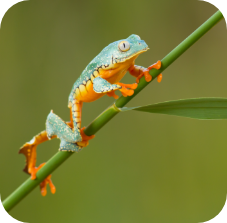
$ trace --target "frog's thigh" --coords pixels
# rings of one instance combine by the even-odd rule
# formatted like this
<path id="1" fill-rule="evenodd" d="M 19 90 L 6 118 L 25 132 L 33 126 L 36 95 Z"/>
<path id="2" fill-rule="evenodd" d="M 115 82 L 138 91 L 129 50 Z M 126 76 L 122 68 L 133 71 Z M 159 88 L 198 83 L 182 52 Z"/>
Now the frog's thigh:
<path id="1" fill-rule="evenodd" d="M 105 93 L 115 90 L 116 90 L 123 88 L 119 85 L 115 84 L 111 84 L 107 81 L 104 79 L 100 77 L 98 77 L 93 80 L 93 88 L 96 93 Z"/>
<path id="2" fill-rule="evenodd" d="M 47 118 L 46 125 L 47 136 L 50 138 L 54 135 L 56 135 L 62 140 L 64 140 L 71 143 L 75 143 L 82 140 L 79 129 L 77 128 L 74 129 L 74 131 L 58 116 L 51 111 Z"/>

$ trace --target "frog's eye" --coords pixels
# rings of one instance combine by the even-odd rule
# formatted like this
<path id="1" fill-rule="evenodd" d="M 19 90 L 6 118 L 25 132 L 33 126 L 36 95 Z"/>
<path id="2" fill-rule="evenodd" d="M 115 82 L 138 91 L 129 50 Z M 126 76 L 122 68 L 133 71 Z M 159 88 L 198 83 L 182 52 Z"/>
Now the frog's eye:
<path id="1" fill-rule="evenodd" d="M 130 48 L 130 46 L 129 42 L 125 41 L 121 41 L 118 46 L 121 51 L 124 52 L 129 50 Z"/>

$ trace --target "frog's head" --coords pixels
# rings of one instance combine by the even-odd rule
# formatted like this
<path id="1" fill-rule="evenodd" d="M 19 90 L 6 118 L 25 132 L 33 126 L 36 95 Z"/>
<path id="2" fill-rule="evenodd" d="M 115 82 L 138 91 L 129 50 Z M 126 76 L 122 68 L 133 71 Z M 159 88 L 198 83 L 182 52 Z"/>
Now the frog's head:
<path id="1" fill-rule="evenodd" d="M 147 44 L 146 44 L 144 40 L 141 40 L 139 36 L 134 34 L 132 34 L 126 39 L 121 40 L 114 42 L 110 44 L 105 48 L 101 51 L 110 57 L 111 55 L 111 64 L 120 63 L 122 63 L 132 58 L 135 58 L 140 54 L 147 51 L 149 49 Z"/>

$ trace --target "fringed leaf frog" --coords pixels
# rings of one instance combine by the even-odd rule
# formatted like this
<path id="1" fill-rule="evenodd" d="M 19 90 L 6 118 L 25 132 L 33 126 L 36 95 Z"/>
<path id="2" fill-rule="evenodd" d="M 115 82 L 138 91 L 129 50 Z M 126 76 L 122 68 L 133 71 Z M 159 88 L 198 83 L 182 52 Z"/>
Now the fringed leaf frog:
<path id="1" fill-rule="evenodd" d="M 105 95 L 112 97 L 116 99 L 119 97 L 115 94 L 116 89 L 120 91 L 124 97 L 133 95 L 134 91 L 137 87 L 137 83 L 139 83 L 140 78 L 144 76 L 146 81 L 149 82 L 152 78 L 149 72 L 152 68 L 160 69 L 161 65 L 160 61 L 147 68 L 135 65 L 135 60 L 141 53 L 145 52 L 149 49 L 144 40 L 141 40 L 139 36 L 133 34 L 126 39 L 117 41 L 110 44 L 101 51 L 88 65 L 74 84 L 69 97 L 68 106 L 70 110 L 70 122 L 65 122 L 59 117 L 51 111 L 46 120 L 46 130 L 35 136 L 20 149 L 19 153 L 23 153 L 26 157 L 26 164 L 24 171 L 31 174 L 31 179 L 36 179 L 36 172 L 45 164 L 41 164 L 38 168 L 35 167 L 36 161 L 36 148 L 40 143 L 58 137 L 61 141 L 59 151 L 77 152 L 88 145 L 88 141 L 95 137 L 85 135 L 84 128 L 81 128 L 81 111 L 83 102 L 92 102 Z M 46 196 L 46 185 L 49 184 L 53 194 L 56 190 L 51 180 L 49 175 L 40 185 L 42 195 Z M 132 84 L 124 84 L 119 82 L 123 78 L 127 71 L 133 76 L 136 77 L 136 83 Z M 160 82 L 162 77 L 160 73 L 158 80 Z"/>

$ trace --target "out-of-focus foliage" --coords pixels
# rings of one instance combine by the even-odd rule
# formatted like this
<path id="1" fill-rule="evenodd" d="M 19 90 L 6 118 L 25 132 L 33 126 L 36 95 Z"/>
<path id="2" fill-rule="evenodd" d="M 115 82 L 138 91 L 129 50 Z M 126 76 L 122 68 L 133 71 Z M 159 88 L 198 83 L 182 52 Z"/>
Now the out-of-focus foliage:
<path id="1" fill-rule="evenodd" d="M 227 125 L 226 121 L 202 121 L 170 116 L 132 112 L 119 114 L 100 130 L 87 148 L 72 157 L 53 173 L 53 181 L 58 189 L 55 195 L 49 193 L 44 199 L 37 188 L 10 212 L 12 216 L 21 221 L 33 223 L 48 222 L 73 222 L 88 223 L 93 222 L 124 223 L 151 222 L 186 223 L 206 221 L 215 216 L 224 205 L 227 189 L 226 137 Z M 25 158 L 17 153 L 21 146 L 44 128 L 47 115 L 51 109 L 66 121 L 70 118 L 67 102 L 72 85 L 85 67 L 104 47 L 113 41 L 127 37 L 131 34 L 137 34 L 149 44 L 150 50 L 139 57 L 135 63 L 146 67 L 162 58 L 214 13 L 218 10 L 208 3 L 188 0 L 132 1 L 114 1 L 31 0 L 17 4 L 8 11 L 3 19 L 0 34 L 1 149 L 0 156 L 0 191 L 3 200 L 29 176 L 22 172 Z M 153 82 L 127 106 L 135 106 L 182 98 L 211 97 L 226 97 L 227 69 L 226 65 L 227 39 L 226 25 L 223 20 L 210 31 L 163 73 L 163 80 L 161 84 Z M 106 96 L 93 103 L 84 104 L 83 110 L 82 125 L 87 125 L 114 100 Z M 38 149 L 38 163 L 45 162 L 59 149 L 59 139 L 41 145 Z M 134 83 L 134 78 L 129 75 L 122 80 L 126 83 Z"/>

